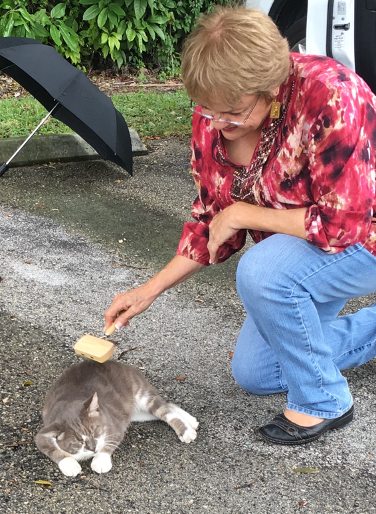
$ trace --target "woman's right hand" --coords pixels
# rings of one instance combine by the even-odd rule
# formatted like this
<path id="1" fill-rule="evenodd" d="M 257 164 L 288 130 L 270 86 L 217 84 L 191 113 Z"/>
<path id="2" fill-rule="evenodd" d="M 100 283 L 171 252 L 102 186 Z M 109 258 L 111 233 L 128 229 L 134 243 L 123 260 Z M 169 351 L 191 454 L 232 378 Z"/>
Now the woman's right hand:
<path id="1" fill-rule="evenodd" d="M 129 320 L 146 310 L 157 297 L 163 292 L 173 286 L 184 281 L 204 267 L 203 265 L 188 258 L 178 255 L 176 255 L 162 270 L 144 284 L 130 291 L 115 296 L 111 305 L 105 312 L 105 330 L 115 321 L 117 330 L 118 329 L 129 324 Z"/>
<path id="2" fill-rule="evenodd" d="M 141 286 L 121 294 L 115 295 L 111 305 L 104 313 L 105 321 L 105 331 L 114 321 L 116 324 L 116 328 L 119 329 L 129 324 L 130 319 L 146 310 L 158 296 L 158 294 L 151 294 L 147 283 Z"/>

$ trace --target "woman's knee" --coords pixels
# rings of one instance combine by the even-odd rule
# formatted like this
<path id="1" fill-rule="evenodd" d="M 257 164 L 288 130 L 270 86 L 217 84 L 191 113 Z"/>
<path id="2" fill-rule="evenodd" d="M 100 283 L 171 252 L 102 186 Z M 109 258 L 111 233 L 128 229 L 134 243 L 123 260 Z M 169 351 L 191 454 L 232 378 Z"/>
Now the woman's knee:
<path id="1" fill-rule="evenodd" d="M 267 298 L 282 289 L 288 288 L 288 284 L 291 272 L 291 266 L 287 257 L 291 254 L 291 248 L 298 238 L 281 234 L 276 234 L 251 247 L 242 257 L 239 262 L 237 269 L 236 280 L 238 293 L 244 304 L 244 299 L 253 300 L 251 303 Z"/>
<path id="2" fill-rule="evenodd" d="M 259 367 L 256 362 L 254 366 L 245 364 L 244 359 L 237 358 L 235 353 L 232 360 L 232 373 L 235 380 L 238 385 L 244 390 L 250 393 L 257 395 L 261 395 L 270 394 L 269 389 L 271 389 L 266 387 L 265 378 L 261 376 Z"/>

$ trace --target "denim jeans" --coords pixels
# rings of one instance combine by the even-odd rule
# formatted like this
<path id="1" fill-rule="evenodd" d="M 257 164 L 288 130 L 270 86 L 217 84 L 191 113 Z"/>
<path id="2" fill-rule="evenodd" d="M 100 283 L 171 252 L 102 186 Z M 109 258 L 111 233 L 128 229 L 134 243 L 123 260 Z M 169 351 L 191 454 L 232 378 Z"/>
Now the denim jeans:
<path id="1" fill-rule="evenodd" d="M 255 245 L 242 256 L 237 269 L 237 289 L 246 311 L 246 318 L 241 330 L 233 356 L 233 374 L 236 381 L 242 388 L 255 394 L 269 394 L 287 391 L 288 409 L 322 418 L 336 418 L 345 413 L 352 405 L 352 398 L 347 382 L 339 370 L 357 367 L 376 356 L 376 303 L 353 314 L 337 317 L 348 299 L 366 295 L 376 291 L 376 258 L 359 244 L 349 247 L 342 252 L 330 255 L 301 239 L 291 236 L 276 234 Z"/>

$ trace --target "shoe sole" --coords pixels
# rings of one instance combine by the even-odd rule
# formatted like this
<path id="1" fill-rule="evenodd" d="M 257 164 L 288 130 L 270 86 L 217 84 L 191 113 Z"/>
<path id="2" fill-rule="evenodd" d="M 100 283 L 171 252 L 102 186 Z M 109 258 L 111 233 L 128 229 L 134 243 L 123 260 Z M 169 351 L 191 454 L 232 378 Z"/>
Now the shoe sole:
<path id="1" fill-rule="evenodd" d="M 269 437 L 259 432 L 259 435 L 265 440 L 274 444 L 287 445 L 298 445 L 307 444 L 314 441 L 318 439 L 323 435 L 330 430 L 338 429 L 342 428 L 348 424 L 353 420 L 354 410 L 350 409 L 347 416 L 345 415 L 342 417 L 338 418 L 338 421 L 332 425 L 325 431 L 309 438 L 309 439 L 298 440 L 289 442 L 279 441 Z"/>

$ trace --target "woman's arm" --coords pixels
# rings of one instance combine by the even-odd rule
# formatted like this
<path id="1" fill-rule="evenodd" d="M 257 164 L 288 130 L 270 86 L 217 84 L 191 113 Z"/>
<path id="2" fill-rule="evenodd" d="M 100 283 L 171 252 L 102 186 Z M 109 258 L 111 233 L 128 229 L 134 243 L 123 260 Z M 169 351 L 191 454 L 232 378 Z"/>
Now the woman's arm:
<path id="1" fill-rule="evenodd" d="M 156 298 L 164 291 L 184 281 L 204 267 L 205 266 L 195 261 L 179 255 L 173 258 L 162 270 L 144 284 L 130 291 L 115 296 L 111 306 L 105 311 L 105 330 L 116 320 L 116 328 L 120 328 L 128 324 L 130 319 L 147 309 Z"/>
<path id="2" fill-rule="evenodd" d="M 287 209 L 276 209 L 265 207 L 257 206 L 243 202 L 237 202 L 224 209 L 220 214 L 216 215 L 209 226 L 209 237 L 208 248 L 210 255 L 210 263 L 217 263 L 217 253 L 220 246 L 228 239 L 241 229 L 249 229 L 261 231 L 287 234 L 306 239 L 305 219 L 307 208 Z"/>

